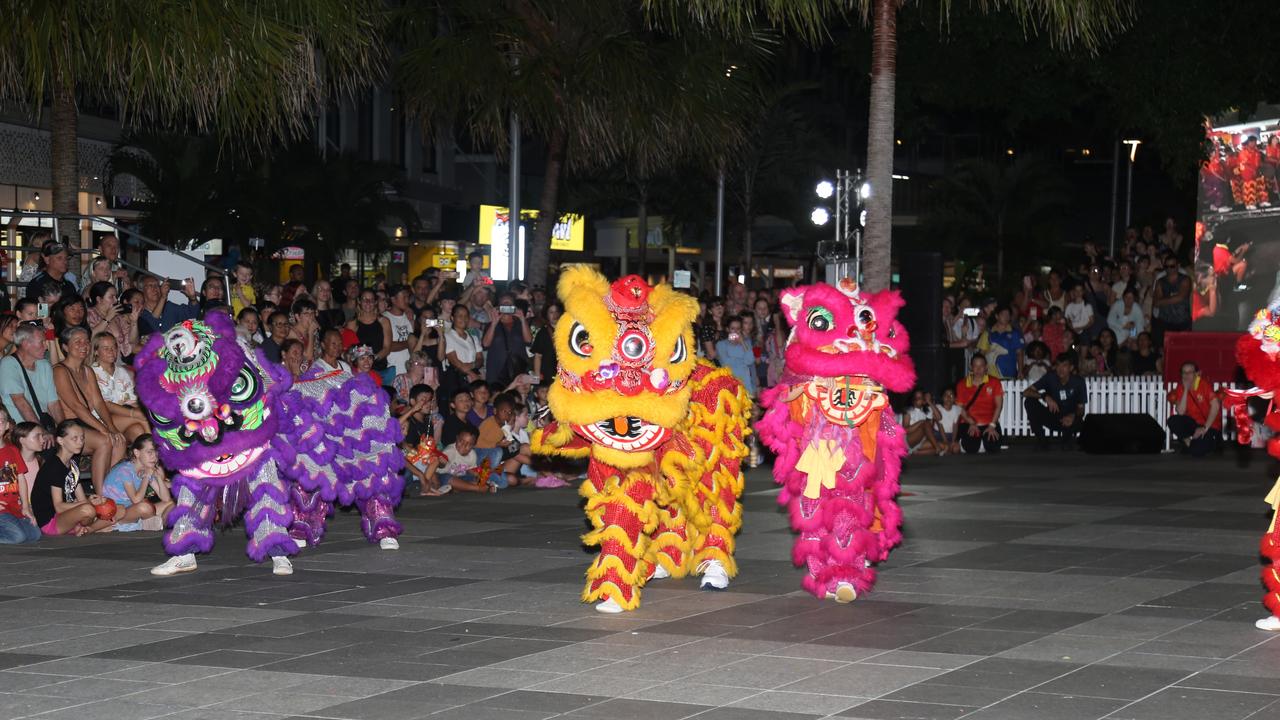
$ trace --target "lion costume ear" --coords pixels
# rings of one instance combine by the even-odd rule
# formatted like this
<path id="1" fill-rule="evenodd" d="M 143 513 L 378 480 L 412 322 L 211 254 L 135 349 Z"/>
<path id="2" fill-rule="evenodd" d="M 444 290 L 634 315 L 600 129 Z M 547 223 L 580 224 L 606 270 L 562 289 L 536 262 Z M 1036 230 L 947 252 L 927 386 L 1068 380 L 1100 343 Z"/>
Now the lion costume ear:
<path id="1" fill-rule="evenodd" d="M 578 264 L 562 268 L 557 286 L 557 292 L 562 301 L 566 301 L 580 291 L 585 291 L 586 294 L 599 300 L 609 294 L 609 284 L 606 278 L 591 266 Z"/>
<path id="2" fill-rule="evenodd" d="M 804 290 L 793 288 L 791 289 L 784 289 L 781 294 L 780 301 L 781 308 L 787 319 L 793 326 L 797 324 L 798 320 L 803 304 Z"/>

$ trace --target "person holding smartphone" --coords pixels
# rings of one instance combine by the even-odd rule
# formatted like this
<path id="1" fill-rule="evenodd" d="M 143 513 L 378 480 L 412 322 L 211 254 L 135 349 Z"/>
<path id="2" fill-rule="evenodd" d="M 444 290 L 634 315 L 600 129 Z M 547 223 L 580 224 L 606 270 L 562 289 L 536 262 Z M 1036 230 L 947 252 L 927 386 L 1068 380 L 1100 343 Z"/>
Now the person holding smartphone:
<path id="1" fill-rule="evenodd" d="M 101 333 L 109 333 L 115 338 L 120 356 L 125 357 L 132 356 L 139 340 L 137 323 L 133 321 L 129 308 L 119 301 L 119 294 L 114 284 L 109 281 L 98 281 L 91 286 L 87 298 L 88 305 L 87 320 L 92 336 Z"/>
<path id="2" fill-rule="evenodd" d="M 505 292 L 498 296 L 499 304 L 496 309 L 490 304 L 485 307 L 490 320 L 482 338 L 482 344 L 486 352 L 485 378 L 488 383 L 504 386 L 527 369 L 529 359 L 528 348 L 532 340 L 526 312 L 517 305 L 513 294 Z"/>

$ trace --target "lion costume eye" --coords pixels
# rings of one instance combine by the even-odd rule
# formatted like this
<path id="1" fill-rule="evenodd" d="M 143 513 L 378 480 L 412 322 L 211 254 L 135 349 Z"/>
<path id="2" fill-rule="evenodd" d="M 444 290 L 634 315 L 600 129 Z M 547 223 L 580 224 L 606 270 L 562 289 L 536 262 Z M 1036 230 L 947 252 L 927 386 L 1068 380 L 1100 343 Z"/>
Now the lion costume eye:
<path id="1" fill-rule="evenodd" d="M 233 402 L 244 402 L 250 399 L 255 394 L 257 387 L 257 382 L 251 372 L 246 368 L 242 368 L 238 376 L 230 389 L 230 397 Z"/>
<path id="2" fill-rule="evenodd" d="M 834 324 L 834 318 L 830 311 L 823 307 L 819 306 L 811 309 L 807 316 L 806 323 L 809 328 L 816 331 L 823 332 L 830 330 Z"/>
<path id="3" fill-rule="evenodd" d="M 687 357 L 687 349 L 683 335 L 677 337 L 673 352 L 669 360 L 669 364 L 678 364 L 685 361 Z"/>
<path id="4" fill-rule="evenodd" d="M 865 328 L 874 324 L 876 317 L 874 311 L 868 308 L 862 308 L 857 315 L 857 321 L 860 327 Z"/>
<path id="5" fill-rule="evenodd" d="M 569 345 L 574 354 L 584 358 L 590 357 L 593 349 L 588 332 L 580 323 L 575 322 L 570 331 Z"/>

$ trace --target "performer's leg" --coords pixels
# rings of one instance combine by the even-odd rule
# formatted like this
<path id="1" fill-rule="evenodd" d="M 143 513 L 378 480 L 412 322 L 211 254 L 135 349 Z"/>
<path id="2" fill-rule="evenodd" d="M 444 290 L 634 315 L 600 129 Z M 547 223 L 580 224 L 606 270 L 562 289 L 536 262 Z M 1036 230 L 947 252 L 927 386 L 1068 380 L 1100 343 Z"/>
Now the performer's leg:
<path id="1" fill-rule="evenodd" d="M 612 467 L 592 465 L 588 480 L 580 491 L 587 499 L 585 510 L 593 529 L 582 537 L 587 546 L 600 546 L 600 553 L 587 570 L 587 583 L 582 596 L 584 602 L 610 601 L 620 610 L 634 610 L 640 603 L 640 586 L 650 573 L 649 563 L 644 560 L 649 550 L 650 535 L 657 526 L 658 515 L 652 478 L 638 472 L 631 472 L 623 480 Z M 612 605 L 598 608 L 607 612 L 616 612 Z"/>
<path id="2" fill-rule="evenodd" d="M 215 510 L 216 489 L 182 475 L 178 475 L 171 485 L 176 504 L 168 519 L 171 525 L 164 537 L 164 543 L 167 553 L 172 556 L 210 552 L 214 544 L 214 534 L 212 528 Z"/>
<path id="3" fill-rule="evenodd" d="M 1260 550 L 1267 562 L 1262 571 L 1262 579 L 1266 592 L 1263 599 L 1264 608 L 1272 614 L 1256 622 L 1256 627 L 1275 632 L 1280 630 L 1280 527 L 1264 535 Z"/>
<path id="4" fill-rule="evenodd" d="M 728 579 L 737 575 L 737 567 L 733 556 L 735 544 L 734 536 L 742 524 L 742 510 L 738 500 L 743 486 L 743 478 L 738 469 L 738 459 L 717 466 L 693 487 L 695 501 L 699 503 L 701 511 L 695 522 L 699 525 L 693 560 L 694 568 L 703 568 L 704 563 L 719 561 Z M 716 589 L 724 589 L 717 583 Z"/>
<path id="5" fill-rule="evenodd" d="M 289 535 L 302 545 L 316 545 L 322 540 L 326 529 L 327 519 L 332 509 L 332 504 L 324 500 L 320 491 L 309 492 L 296 483 L 289 483 L 290 502 L 293 512 L 293 521 L 289 528 Z"/>
<path id="6" fill-rule="evenodd" d="M 806 573 L 802 580 L 802 587 L 817 598 L 824 598 L 826 594 L 826 572 L 828 561 L 824 540 L 830 533 L 824 521 L 823 500 L 799 496 L 795 496 L 788 504 L 791 527 L 798 533 L 793 543 L 792 560 L 795 565 L 806 567 Z"/>
<path id="7" fill-rule="evenodd" d="M 875 508 L 868 495 L 864 493 L 861 498 L 831 496 L 824 499 L 823 518 L 828 531 L 823 539 L 822 550 L 825 555 L 825 572 L 820 577 L 824 585 L 824 596 L 847 602 L 871 589 L 875 581 L 875 570 L 871 568 L 872 554 L 879 550 L 879 540 L 872 528 L 879 530 Z M 849 593 L 849 585 L 855 593 Z"/>
<path id="8" fill-rule="evenodd" d="M 246 533 L 249 539 L 246 549 L 247 555 L 256 562 L 261 562 L 268 557 L 286 557 L 299 553 L 297 542 L 288 534 L 294 518 L 289 499 L 289 492 L 284 481 L 279 475 L 275 461 L 262 462 L 256 475 L 248 480 L 249 504 L 244 517 Z"/>
<path id="9" fill-rule="evenodd" d="M 653 532 L 645 560 L 656 570 L 660 567 L 673 577 L 680 578 L 688 574 L 690 566 L 692 535 L 696 535 L 697 531 L 688 521 L 687 513 L 676 501 L 665 505 L 658 505 L 656 510 L 658 519 L 657 526 Z"/>

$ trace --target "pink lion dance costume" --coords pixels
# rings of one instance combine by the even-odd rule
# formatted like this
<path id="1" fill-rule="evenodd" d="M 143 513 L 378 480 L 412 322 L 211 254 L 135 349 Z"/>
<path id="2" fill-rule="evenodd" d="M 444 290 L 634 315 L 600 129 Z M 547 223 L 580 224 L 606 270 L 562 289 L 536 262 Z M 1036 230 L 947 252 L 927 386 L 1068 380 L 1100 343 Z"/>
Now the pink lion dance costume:
<path id="1" fill-rule="evenodd" d="M 1238 340 L 1236 348 L 1237 360 L 1256 387 L 1244 391 L 1227 390 L 1225 404 L 1232 412 L 1236 421 L 1238 443 L 1249 444 L 1252 439 L 1253 422 L 1245 402 L 1251 397 L 1261 397 L 1271 400 L 1263 422 L 1277 434 L 1267 441 L 1267 453 L 1280 460 L 1280 409 L 1275 406 L 1275 395 L 1280 389 L 1280 303 L 1257 313 L 1246 334 Z M 1262 582 L 1266 591 L 1263 600 L 1264 607 L 1272 614 L 1254 623 L 1260 629 L 1275 632 L 1280 631 L 1280 530 L 1277 526 L 1277 516 L 1280 512 L 1280 480 L 1264 499 L 1273 509 L 1272 521 L 1261 541 L 1260 552 L 1268 562 L 1262 571 Z"/>
<path id="2" fill-rule="evenodd" d="M 778 502 L 788 510 L 792 527 L 798 534 L 791 553 L 794 564 L 807 568 L 802 587 L 817 597 L 847 603 L 874 587 L 875 573 L 872 564 L 884 560 L 901 539 L 901 512 L 896 502 L 902 457 L 906 454 L 905 436 L 888 406 L 887 391 L 906 392 L 916 381 L 905 329 L 894 319 L 903 302 L 895 291 L 864 294 L 847 278 L 837 287 L 821 284 L 782 291 L 781 306 L 792 330 L 785 352 L 785 366 L 781 382 L 761 395 L 765 414 L 755 429 L 776 455 L 774 479 L 782 488 Z"/>
<path id="3" fill-rule="evenodd" d="M 207 553 L 213 548 L 215 515 L 227 526 L 243 516 L 249 540 L 246 552 L 256 563 L 272 557 L 275 574 L 291 574 L 289 558 L 305 545 L 320 541 L 332 503 L 354 504 L 360 509 L 365 536 L 385 549 L 397 549 L 400 526 L 393 513 L 403 489 L 400 425 L 389 414 L 385 395 L 366 377 L 342 372 L 311 376 L 295 382 L 286 370 L 238 343 L 233 322 L 224 312 L 212 312 L 202 321 L 186 321 L 152 337 L 136 359 L 138 393 L 149 415 L 158 456 L 176 475 L 172 486 L 176 502 L 164 542 L 171 559 L 151 571 L 160 576 L 196 570 L 195 553 Z"/>

